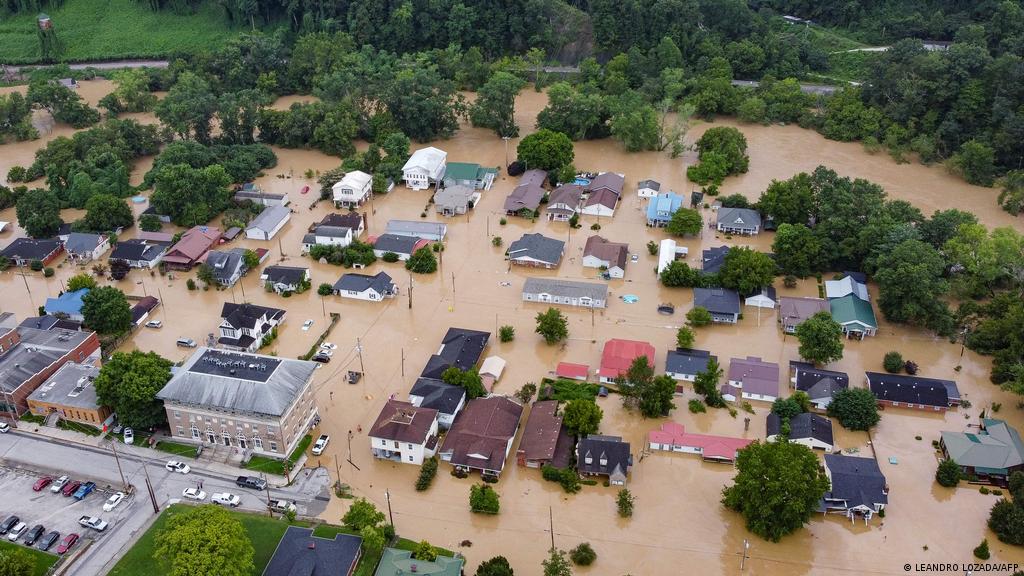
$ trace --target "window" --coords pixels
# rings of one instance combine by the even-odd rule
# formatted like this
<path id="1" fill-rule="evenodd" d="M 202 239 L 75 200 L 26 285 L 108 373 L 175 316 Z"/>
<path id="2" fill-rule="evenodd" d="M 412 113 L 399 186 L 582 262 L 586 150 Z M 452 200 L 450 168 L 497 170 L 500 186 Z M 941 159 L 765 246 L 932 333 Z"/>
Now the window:
<path id="1" fill-rule="evenodd" d="M 177 426 L 176 429 L 176 435 L 179 436 L 184 436 L 184 431 L 182 426 Z"/>
<path id="2" fill-rule="evenodd" d="M 174 411 L 174 418 L 176 419 L 180 419 L 181 415 L 180 416 L 180 412 L 176 411 Z"/>
<path id="3" fill-rule="evenodd" d="M 410 444 L 407 444 L 408 449 L 413 449 L 413 444 L 409 443 Z"/>
<path id="4" fill-rule="evenodd" d="M 413 460 L 413 456 L 411 455 L 408 456 L 408 461 L 412 462 Z"/>
<path id="5" fill-rule="evenodd" d="M 263 450 L 263 446 L 262 439 L 258 436 L 253 436 L 252 440 L 254 447 L 257 451 L 261 451 Z"/>
<path id="6" fill-rule="evenodd" d="M 270 448 L 272 452 L 278 452 L 277 443 L 272 441 L 271 443 L 270 441 Z"/>
<path id="7" fill-rule="evenodd" d="M 394 441 L 394 448 L 398 449 L 399 447 L 399 443 L 398 441 Z"/>
<path id="8" fill-rule="evenodd" d="M 200 437 L 200 433 L 199 429 L 196 425 L 192 425 L 191 428 L 191 434 L 193 439 L 199 439 Z"/>

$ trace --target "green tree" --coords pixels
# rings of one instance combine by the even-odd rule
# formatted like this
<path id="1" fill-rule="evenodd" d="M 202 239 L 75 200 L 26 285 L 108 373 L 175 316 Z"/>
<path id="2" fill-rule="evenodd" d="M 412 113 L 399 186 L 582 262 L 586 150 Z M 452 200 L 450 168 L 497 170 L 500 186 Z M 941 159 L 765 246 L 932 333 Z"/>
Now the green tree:
<path id="1" fill-rule="evenodd" d="M 627 518 L 632 517 L 634 508 L 635 498 L 628 489 L 623 488 L 618 491 L 616 500 L 618 513 L 620 517 Z"/>
<path id="2" fill-rule="evenodd" d="M 156 395 L 170 379 L 172 362 L 163 358 L 154 352 L 145 353 L 135 350 L 131 352 L 115 352 L 108 361 L 104 363 L 94 383 L 98 399 L 102 405 L 110 406 L 118 415 L 119 421 L 128 426 L 139 428 L 146 428 L 161 424 L 167 420 L 162 401 L 157 399 Z"/>
<path id="3" fill-rule="evenodd" d="M 467 399 L 473 399 L 485 396 L 487 391 L 477 370 L 473 369 L 464 371 L 455 366 L 451 366 L 442 373 L 442 380 L 446 383 L 462 387 L 466 390 Z"/>
<path id="4" fill-rule="evenodd" d="M 719 388 L 719 383 L 724 373 L 716 358 L 712 356 L 709 360 L 704 370 L 698 373 L 695 378 L 694 385 L 694 392 L 704 396 L 706 405 L 713 407 L 725 407 L 725 402 L 721 395 Z"/>
<path id="5" fill-rule="evenodd" d="M 458 128 L 458 116 L 462 114 L 465 106 L 463 97 L 456 91 L 455 83 L 439 73 L 435 65 L 418 64 L 397 71 L 379 96 L 401 131 L 413 139 L 423 142 L 452 136 Z"/>
<path id="6" fill-rule="evenodd" d="M 537 116 L 537 127 L 565 134 L 572 140 L 578 140 L 603 137 L 608 135 L 608 130 L 604 123 L 609 114 L 607 100 L 603 95 L 589 91 L 582 92 L 566 82 L 558 82 L 549 87 L 547 92 L 548 104 Z"/>
<path id="7" fill-rule="evenodd" d="M 539 312 L 536 316 L 536 333 L 542 335 L 547 344 L 554 344 L 567 338 L 569 334 L 568 325 L 568 319 L 557 309 L 550 307 L 546 312 Z"/>
<path id="8" fill-rule="evenodd" d="M 31 576 L 36 573 L 34 563 L 32 558 L 27 552 L 17 549 L 5 549 L 0 554 L 0 574 L 7 576 Z"/>
<path id="9" fill-rule="evenodd" d="M 719 273 L 719 281 L 723 287 L 733 289 L 744 295 L 754 293 L 763 287 L 771 285 L 776 273 L 777 267 L 774 260 L 766 254 L 744 247 L 732 247 L 724 258 L 722 267 Z"/>
<path id="10" fill-rule="evenodd" d="M 805 411 L 799 402 L 793 398 L 776 398 L 771 407 L 771 413 L 779 416 L 782 421 L 787 421 Z"/>
<path id="11" fill-rule="evenodd" d="M 609 125 L 612 136 L 621 141 L 628 152 L 635 152 L 649 150 L 659 150 L 661 142 L 661 126 L 657 112 L 653 106 L 644 102 L 640 95 L 632 91 L 616 99 Z"/>
<path id="12" fill-rule="evenodd" d="M 778 226 L 772 246 L 772 250 L 775 255 L 775 263 L 782 273 L 804 278 L 821 269 L 824 256 L 820 239 L 806 225 L 784 223 Z"/>
<path id="13" fill-rule="evenodd" d="M 802 527 L 815 512 L 822 497 L 829 488 L 829 482 L 814 453 L 806 446 L 787 442 L 764 443 L 755 442 L 739 451 L 736 463 L 737 472 L 733 484 L 724 489 L 722 502 L 726 507 L 742 514 L 746 520 L 747 529 L 767 540 L 775 542 Z"/>
<path id="14" fill-rule="evenodd" d="M 683 325 L 677 330 L 677 347 L 689 349 L 693 347 L 695 338 L 694 331 L 688 326 Z"/>
<path id="15" fill-rule="evenodd" d="M 639 400 L 638 406 L 642 415 L 648 418 L 655 418 L 667 416 L 671 410 L 675 408 L 673 400 L 676 390 L 676 383 L 671 377 L 663 374 L 654 377 L 648 384 L 641 386 L 637 392 Z"/>
<path id="16" fill-rule="evenodd" d="M 685 208 L 678 208 L 673 214 L 665 229 L 668 233 L 676 236 L 693 235 L 699 234 L 703 227 L 703 220 L 700 213 L 697 210 Z"/>
<path id="17" fill-rule="evenodd" d="M 878 411 L 877 399 L 869 389 L 863 388 L 847 388 L 834 393 L 827 410 L 829 416 L 837 418 L 842 426 L 851 430 L 867 430 L 876 425 L 880 419 Z"/>
<path id="18" fill-rule="evenodd" d="M 92 290 L 83 297 L 82 315 L 87 326 L 101 334 L 119 335 L 128 330 L 131 325 L 131 315 L 130 308 L 123 292 L 115 287 L 103 286 Z"/>
<path id="19" fill-rule="evenodd" d="M 60 216 L 60 201 L 52 191 L 41 189 L 32 189 L 22 194 L 17 201 L 16 212 L 19 226 L 24 229 L 27 235 L 33 238 L 48 238 L 56 235 L 63 222 Z"/>
<path id="20" fill-rule="evenodd" d="M 137 68 L 114 71 L 112 78 L 117 88 L 112 92 L 125 112 L 145 112 L 153 109 L 157 101 L 156 96 L 149 92 L 149 78 L 146 70 Z"/>
<path id="21" fill-rule="evenodd" d="M 946 266 L 942 256 L 930 245 L 918 240 L 909 239 L 902 242 L 889 251 L 879 256 L 878 269 L 874 277 L 879 285 L 879 307 L 889 321 L 901 323 L 920 324 L 941 333 L 951 330 L 951 318 L 947 305 L 940 298 L 948 291 L 948 284 L 943 276 Z"/>
<path id="22" fill-rule="evenodd" d="M 563 422 L 570 432 L 579 437 L 597 433 L 604 412 L 593 400 L 582 398 L 577 398 L 569 401 L 563 411 Z"/>
<path id="23" fill-rule="evenodd" d="M 29 86 L 26 97 L 31 102 L 50 112 L 56 122 L 68 124 L 75 129 L 82 129 L 97 123 L 100 119 L 100 112 L 88 106 L 76 92 L 50 79 L 41 78 L 32 81 Z"/>
<path id="24" fill-rule="evenodd" d="M 327 296 L 333 294 L 333 286 L 328 283 L 321 283 L 318 287 L 317 293 L 321 296 Z"/>
<path id="25" fill-rule="evenodd" d="M 764 100 L 756 96 L 752 96 L 745 99 L 739 106 L 737 110 L 737 115 L 741 121 L 749 123 L 767 124 L 768 120 L 767 113 L 767 106 Z"/>
<path id="26" fill-rule="evenodd" d="M 738 129 L 731 127 L 714 127 L 707 130 L 696 143 L 699 161 L 704 162 L 708 154 L 715 154 L 720 156 L 725 162 L 726 175 L 746 173 L 749 165 L 749 158 L 746 153 L 747 145 L 746 138 Z"/>
<path id="27" fill-rule="evenodd" d="M 823 365 L 841 359 L 843 354 L 843 336 L 842 327 L 834 320 L 829 312 L 822 311 L 817 313 L 799 324 L 796 329 L 796 336 L 800 343 L 799 351 L 800 357 L 817 365 Z"/>
<path id="28" fill-rule="evenodd" d="M 574 564 L 582 566 L 589 566 L 596 560 L 597 556 L 591 545 L 587 542 L 583 542 L 571 550 L 569 554 L 570 558 Z"/>
<path id="29" fill-rule="evenodd" d="M 1000 499 L 992 508 L 988 522 L 988 526 L 997 536 L 1001 542 L 1018 546 L 1024 545 L 1024 506 L 1017 502 L 1011 502 L 1005 499 Z"/>
<path id="30" fill-rule="evenodd" d="M 895 374 L 902 372 L 904 365 L 904 361 L 902 355 L 897 351 L 891 351 L 886 353 L 883 360 L 883 367 L 887 372 Z"/>
<path id="31" fill-rule="evenodd" d="M 225 209 L 230 199 L 229 186 L 233 180 L 221 165 L 216 164 L 200 168 L 194 168 L 186 164 L 176 164 L 163 167 L 156 174 L 154 180 L 154 191 L 151 196 L 151 204 L 157 212 L 170 216 L 176 224 L 188 227 L 207 223 L 216 215 Z"/>
<path id="32" fill-rule="evenodd" d="M 983 539 L 980 545 L 973 549 L 973 555 L 977 558 L 983 560 L 988 560 L 990 557 L 990 553 L 988 544 L 987 539 Z"/>
<path id="33" fill-rule="evenodd" d="M 470 494 L 470 511 L 477 513 L 498 514 L 500 510 L 499 494 L 489 485 L 485 484 L 476 484 L 471 487 Z"/>
<path id="34" fill-rule="evenodd" d="M 950 458 L 945 458 L 939 464 L 936 473 L 936 480 L 942 487 L 955 487 L 963 477 L 963 473 L 959 465 Z"/>
<path id="35" fill-rule="evenodd" d="M 376 557 L 383 549 L 387 541 L 381 528 L 367 525 L 358 530 L 362 540 L 362 548 L 369 557 Z"/>
<path id="36" fill-rule="evenodd" d="M 417 544 L 416 548 L 413 552 L 412 557 L 417 560 L 428 562 L 432 562 L 437 558 L 437 553 L 434 547 L 429 542 L 424 540 Z"/>
<path id="37" fill-rule="evenodd" d="M 213 267 L 206 263 L 201 263 L 196 270 L 197 279 L 203 282 L 207 287 L 214 286 L 218 283 L 218 281 L 214 272 Z"/>
<path id="38" fill-rule="evenodd" d="M 494 73 L 480 89 L 475 102 L 469 109 L 470 120 L 474 126 L 491 129 L 500 137 L 518 137 L 520 128 L 515 123 L 514 112 L 515 98 L 526 83 L 511 73 L 499 71 Z"/>
<path id="39" fill-rule="evenodd" d="M 409 271 L 420 274 L 434 273 L 437 269 L 437 260 L 432 251 L 428 247 L 424 247 L 417 250 L 406 260 L 405 267 Z"/>
<path id="40" fill-rule="evenodd" d="M 919 223 L 917 227 L 922 240 L 930 244 L 940 250 L 948 241 L 956 235 L 959 228 L 965 224 L 977 224 L 977 218 L 974 214 L 956 209 L 948 209 L 940 211 L 935 211 L 930 218 Z"/>
<path id="41" fill-rule="evenodd" d="M 537 391 L 537 387 L 535 383 L 531 382 L 528 382 L 522 386 L 514 395 L 523 405 L 529 404 L 534 395 Z"/>
<path id="42" fill-rule="evenodd" d="M 384 523 L 386 517 L 384 513 L 379 511 L 373 504 L 364 498 L 357 498 L 350 506 L 348 510 L 342 518 L 342 522 L 346 527 L 356 531 L 360 531 L 365 527 L 375 528 Z"/>
<path id="43" fill-rule="evenodd" d="M 712 321 L 711 313 L 705 308 L 700 306 L 696 306 L 687 312 L 686 316 L 688 324 L 694 327 L 701 327 L 709 325 Z"/>
<path id="44" fill-rule="evenodd" d="M 1024 209 L 1024 170 L 1011 170 L 1004 175 L 1000 182 L 1001 191 L 998 197 L 998 202 L 1003 209 L 1013 215 L 1019 215 Z"/>
<path id="45" fill-rule="evenodd" d="M 162 224 L 157 216 L 152 214 L 142 214 L 138 220 L 139 228 L 144 231 L 149 232 L 158 232 L 162 229 Z"/>
<path id="46" fill-rule="evenodd" d="M 574 153 L 572 141 L 564 134 L 545 129 L 541 129 L 521 139 L 517 149 L 518 159 L 525 164 L 528 169 L 540 169 L 548 171 L 555 170 L 565 165 L 573 163 Z"/>
<path id="47" fill-rule="evenodd" d="M 216 574 L 226 576 L 246 576 L 254 571 L 254 549 L 242 523 L 224 508 L 213 505 L 204 505 L 171 515 L 164 528 L 158 532 L 155 541 L 154 559 L 166 566 L 170 576 L 187 576 L 197 574 Z"/>
<path id="48" fill-rule="evenodd" d="M 781 181 L 774 180 L 762 194 L 758 202 L 758 207 L 764 215 L 771 218 L 778 224 L 792 224 L 807 225 L 815 211 L 815 199 L 810 176 L 805 173 L 800 173 L 787 180 Z"/>
<path id="49" fill-rule="evenodd" d="M 995 152 L 990 146 L 976 140 L 971 140 L 964 143 L 952 160 L 953 165 L 963 178 L 969 183 L 984 186 L 990 186 L 994 183 L 996 174 L 995 157 Z"/>
<path id="50" fill-rule="evenodd" d="M 124 200 L 107 194 L 98 194 L 89 198 L 85 205 L 86 213 L 80 225 L 80 229 L 96 232 L 108 232 L 130 226 L 135 222 L 131 209 Z"/>
<path id="51" fill-rule="evenodd" d="M 67 292 L 73 292 L 84 288 L 93 289 L 97 287 L 97 282 L 93 277 L 85 273 L 81 273 L 71 277 L 67 283 Z"/>
<path id="52" fill-rule="evenodd" d="M 501 342 L 505 343 L 513 341 L 515 337 L 515 328 L 510 325 L 503 325 L 499 330 L 499 338 Z"/>
<path id="53" fill-rule="evenodd" d="M 212 121 L 217 109 L 217 100 L 208 82 L 195 73 L 186 71 L 179 75 L 177 81 L 170 89 L 165 97 L 156 105 L 155 114 L 162 123 L 179 137 L 186 140 L 193 139 L 201 143 L 209 144 L 211 140 L 211 129 Z"/>
<path id="54" fill-rule="evenodd" d="M 485 561 L 480 564 L 475 572 L 475 576 L 514 576 L 514 572 L 506 558 L 502 556 L 496 556 Z"/>
<path id="55" fill-rule="evenodd" d="M 571 565 L 564 551 L 552 548 L 549 553 L 549 557 L 542 562 L 543 570 L 543 576 L 572 576 Z"/>
<path id="56" fill-rule="evenodd" d="M 254 250 L 246 249 L 243 255 L 243 264 L 247 269 L 252 270 L 258 267 L 260 260 L 259 256 Z"/>

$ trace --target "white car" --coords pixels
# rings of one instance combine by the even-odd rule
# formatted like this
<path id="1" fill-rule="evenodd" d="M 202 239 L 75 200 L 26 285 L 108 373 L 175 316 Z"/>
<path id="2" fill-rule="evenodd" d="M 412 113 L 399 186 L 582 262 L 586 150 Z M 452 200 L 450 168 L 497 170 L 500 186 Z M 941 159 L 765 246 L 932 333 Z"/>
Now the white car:
<path id="1" fill-rule="evenodd" d="M 134 436 L 133 429 L 129 427 L 125 427 L 123 433 L 123 439 L 125 444 L 133 444 L 134 440 Z"/>
<path id="2" fill-rule="evenodd" d="M 26 522 L 19 522 L 9 531 L 7 536 L 9 541 L 17 541 L 20 536 L 24 533 L 27 527 Z"/>
<path id="3" fill-rule="evenodd" d="M 186 463 L 171 460 L 166 463 L 165 467 L 168 471 L 177 472 L 184 474 L 188 474 L 190 472 L 190 468 Z"/>
<path id="4" fill-rule="evenodd" d="M 157 329 L 162 328 L 162 321 L 158 320 L 152 320 L 147 322 L 146 322 L 145 326 L 148 328 L 155 328 Z"/>
<path id="5" fill-rule="evenodd" d="M 639 260 L 639 255 L 635 254 L 632 254 L 630 257 L 630 261 L 634 263 L 638 262 Z"/>
<path id="6" fill-rule="evenodd" d="M 302 330 L 304 331 L 308 331 L 313 324 L 313 320 L 309 319 L 304 322 L 302 326 Z"/>
<path id="7" fill-rule="evenodd" d="M 50 487 L 50 491 L 54 493 L 59 493 L 62 489 L 70 480 L 69 475 L 62 475 L 52 483 Z"/>
<path id="8" fill-rule="evenodd" d="M 316 441 L 311 451 L 313 455 L 321 455 L 325 449 L 330 439 L 329 435 L 322 434 Z"/>
<path id="9" fill-rule="evenodd" d="M 240 497 L 230 493 L 214 493 L 211 497 L 211 502 L 231 507 L 237 507 L 240 503 Z"/>
<path id="10" fill-rule="evenodd" d="M 5 433 L 9 432 L 10 428 L 9 424 L 5 422 L 0 422 L 0 433 Z"/>
<path id="11" fill-rule="evenodd" d="M 325 348 L 320 348 L 317 352 L 316 354 L 319 355 L 328 357 L 332 357 L 334 352 L 334 350 L 333 349 Z"/>
<path id="12" fill-rule="evenodd" d="M 117 492 L 108 498 L 106 502 L 103 505 L 103 511 L 108 512 L 113 511 L 122 501 L 125 497 L 125 494 L 121 492 Z"/>
<path id="13" fill-rule="evenodd" d="M 183 497 L 189 499 L 199 501 L 205 500 L 206 496 L 206 492 L 196 488 L 187 488 L 182 492 Z"/>
<path id="14" fill-rule="evenodd" d="M 325 342 L 321 344 L 320 345 L 320 349 L 323 350 L 330 350 L 332 351 L 337 349 L 337 345 L 329 342 Z"/>

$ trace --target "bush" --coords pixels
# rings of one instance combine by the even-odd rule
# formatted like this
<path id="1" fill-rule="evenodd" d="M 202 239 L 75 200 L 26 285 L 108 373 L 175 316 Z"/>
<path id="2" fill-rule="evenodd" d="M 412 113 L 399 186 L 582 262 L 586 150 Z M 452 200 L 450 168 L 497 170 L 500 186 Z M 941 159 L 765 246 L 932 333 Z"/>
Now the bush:
<path id="1" fill-rule="evenodd" d="M 507 219 L 503 217 L 501 219 L 500 217 L 499 223 L 501 226 L 505 226 L 507 223 Z"/>
<path id="2" fill-rule="evenodd" d="M 635 499 L 627 488 L 623 488 L 618 492 L 617 499 L 617 507 L 619 516 L 626 518 L 633 516 L 633 511 Z"/>
<path id="3" fill-rule="evenodd" d="M 979 488 L 979 493 L 983 495 L 988 495 L 990 491 L 989 490 L 987 487 L 983 486 Z"/>
<path id="4" fill-rule="evenodd" d="M 333 286 L 328 283 L 321 283 L 318 287 L 317 294 L 323 296 L 327 296 L 333 294 Z"/>
<path id="5" fill-rule="evenodd" d="M 478 484 L 471 487 L 470 496 L 470 507 L 471 511 L 477 513 L 498 514 L 500 510 L 500 505 L 499 496 L 492 487 L 486 484 Z"/>
<path id="6" fill-rule="evenodd" d="M 709 325 L 712 321 L 712 317 L 709 311 L 705 308 L 697 306 L 686 313 L 687 322 L 692 326 L 699 327 Z"/>
<path id="7" fill-rule="evenodd" d="M 596 223 L 595 223 L 589 228 L 594 231 L 599 231 L 601 228 L 600 224 Z"/>
<path id="8" fill-rule="evenodd" d="M 49 278 L 54 276 L 55 272 L 53 268 L 51 267 L 47 267 L 43 269 L 44 275 L 44 277 Z"/>
<path id="9" fill-rule="evenodd" d="M 973 555 L 977 558 L 982 560 L 986 560 L 990 558 L 990 553 L 988 544 L 987 539 L 983 539 L 980 545 L 973 550 Z"/>
<path id="10" fill-rule="evenodd" d="M 13 183 L 19 182 L 23 182 L 27 180 L 27 168 L 20 166 L 13 166 L 9 171 L 7 177 L 8 182 Z"/>
<path id="11" fill-rule="evenodd" d="M 574 469 L 570 468 L 560 469 L 550 465 L 544 465 L 542 468 L 542 476 L 546 481 L 558 482 L 566 493 L 574 494 L 580 491 L 581 487 L 578 473 Z"/>
<path id="12" fill-rule="evenodd" d="M 796 276 L 789 274 L 784 277 L 783 281 L 785 288 L 794 288 L 797 286 L 798 280 Z"/>
<path id="13" fill-rule="evenodd" d="M 648 241 L 646 245 L 649 255 L 653 256 L 657 254 L 659 250 L 659 245 L 653 241 Z"/>
<path id="14" fill-rule="evenodd" d="M 886 371 L 890 373 L 897 374 L 903 370 L 904 362 L 902 355 L 897 351 L 890 351 L 885 356 L 883 362 L 883 366 Z"/>
<path id="15" fill-rule="evenodd" d="M 389 263 L 395 263 L 400 259 L 398 254 L 390 251 L 387 251 L 382 256 L 382 261 Z"/>
<path id="16" fill-rule="evenodd" d="M 706 409 L 705 405 L 701 400 L 697 399 L 690 399 L 688 402 L 688 408 L 691 413 L 705 413 Z"/>
<path id="17" fill-rule="evenodd" d="M 424 491 L 429 488 L 437 472 L 438 466 L 438 462 L 436 457 L 432 457 L 432 458 L 425 460 L 421 466 L 421 470 L 415 485 L 417 491 Z"/>
<path id="18" fill-rule="evenodd" d="M 30 263 L 30 269 L 34 271 L 42 271 L 44 266 L 42 261 L 38 260 L 32 260 Z"/>
<path id="19" fill-rule="evenodd" d="M 505 343 L 513 341 L 515 337 L 515 330 L 513 326 L 509 325 L 503 325 L 499 330 L 499 338 L 502 343 Z"/>
<path id="20" fill-rule="evenodd" d="M 596 553 L 588 542 L 583 542 L 571 550 L 569 555 L 574 564 L 582 566 L 589 566 L 595 561 L 597 556 Z"/>
<path id="21" fill-rule="evenodd" d="M 495 236 L 491 241 L 493 246 L 496 247 L 501 247 L 503 243 L 503 239 L 499 236 Z"/>
<path id="22" fill-rule="evenodd" d="M 193 291 L 197 289 L 197 285 L 193 278 L 189 278 L 186 282 L 187 289 L 190 291 Z"/>

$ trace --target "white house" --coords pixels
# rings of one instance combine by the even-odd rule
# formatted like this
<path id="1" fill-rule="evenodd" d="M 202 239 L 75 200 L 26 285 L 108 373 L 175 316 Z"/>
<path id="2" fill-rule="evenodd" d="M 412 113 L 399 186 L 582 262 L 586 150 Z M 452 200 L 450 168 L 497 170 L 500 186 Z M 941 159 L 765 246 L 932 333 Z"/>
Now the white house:
<path id="1" fill-rule="evenodd" d="M 65 251 L 66 251 L 70 260 L 77 262 L 87 262 L 98 259 L 110 248 L 108 235 L 98 234 L 71 232 L 64 244 Z"/>
<path id="2" fill-rule="evenodd" d="M 348 298 L 367 301 L 381 301 L 386 298 L 390 298 L 397 294 L 398 289 L 391 277 L 382 271 L 373 276 L 354 273 L 345 274 L 334 284 L 333 289 L 334 293 L 344 298 Z"/>
<path id="3" fill-rule="evenodd" d="M 607 189 L 601 189 L 592 192 L 585 202 L 580 212 L 585 215 L 610 217 L 614 216 L 615 210 L 619 197 L 615 192 Z"/>
<path id="4" fill-rule="evenodd" d="M 777 302 L 777 295 L 773 286 L 765 286 L 760 291 L 745 298 L 744 302 L 746 306 L 749 306 L 768 309 L 774 309 Z"/>
<path id="5" fill-rule="evenodd" d="M 582 263 L 583 267 L 604 269 L 611 278 L 623 278 L 628 256 L 628 244 L 612 242 L 598 235 L 589 237 L 584 248 Z"/>
<path id="6" fill-rule="evenodd" d="M 436 452 L 438 437 L 438 411 L 434 409 L 419 407 L 407 402 L 391 399 L 384 406 L 369 433 L 372 455 L 377 458 L 415 465 L 421 465 L 424 460 L 433 457 Z"/>
<path id="7" fill-rule="evenodd" d="M 672 239 L 667 238 L 662 240 L 659 245 L 659 251 L 658 256 L 659 260 L 657 269 L 658 275 L 673 262 L 681 257 L 684 258 L 688 255 L 688 248 L 684 246 L 678 246 L 676 241 Z"/>
<path id="8" fill-rule="evenodd" d="M 637 187 L 637 193 L 639 198 L 652 198 L 657 196 L 660 192 L 661 184 L 657 181 L 649 179 L 638 182 Z"/>
<path id="9" fill-rule="evenodd" d="M 122 264 L 132 268 L 157 268 L 169 246 L 165 243 L 148 242 L 140 239 L 130 239 L 119 242 L 114 248 L 109 258 L 111 264 Z"/>
<path id="10" fill-rule="evenodd" d="M 315 228 L 314 232 L 304 235 L 302 243 L 302 249 L 303 253 L 308 252 L 314 245 L 335 245 L 343 247 L 347 246 L 353 242 L 353 229 L 346 227 L 320 225 Z"/>
<path id="11" fill-rule="evenodd" d="M 222 306 L 221 322 L 219 326 L 220 336 L 217 341 L 220 347 L 230 350 L 249 352 L 254 352 L 260 348 L 263 338 L 284 321 L 286 313 L 284 310 L 250 304 L 237 304 L 226 302 Z"/>
<path id="12" fill-rule="evenodd" d="M 371 196 L 372 176 L 364 172 L 356 170 L 348 173 L 338 182 L 332 186 L 333 200 L 337 207 L 357 207 L 367 200 Z"/>
<path id="13" fill-rule="evenodd" d="M 443 179 L 446 169 L 446 163 L 447 153 L 435 147 L 428 147 L 414 151 L 402 169 L 404 181 L 409 189 L 420 190 L 426 189 Z"/>
<path id="14" fill-rule="evenodd" d="M 254 240 L 270 240 L 277 234 L 290 219 L 291 215 L 291 210 L 283 205 L 274 205 L 266 208 L 255 218 L 251 221 L 249 225 L 246 229 L 246 238 Z"/>
<path id="15" fill-rule="evenodd" d="M 309 269 L 302 267 L 278 266 L 268 266 L 263 271 L 260 277 L 265 286 L 269 285 L 276 293 L 281 294 L 285 292 L 295 292 L 302 285 L 311 282 Z"/>
<path id="16" fill-rule="evenodd" d="M 817 414 L 809 413 L 802 413 L 789 418 L 789 428 L 788 441 L 806 446 L 812 449 L 822 450 L 826 453 L 832 453 L 834 446 L 832 424 L 830 419 Z M 782 419 L 776 414 L 772 413 L 767 416 L 766 423 L 766 441 L 775 442 L 784 437 L 783 432 Z"/>

